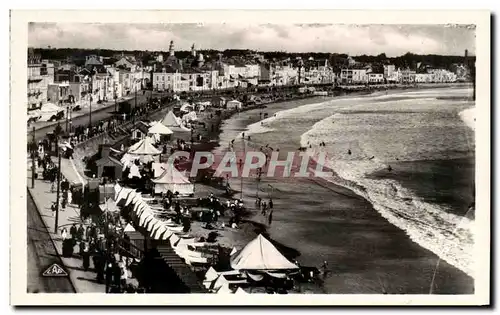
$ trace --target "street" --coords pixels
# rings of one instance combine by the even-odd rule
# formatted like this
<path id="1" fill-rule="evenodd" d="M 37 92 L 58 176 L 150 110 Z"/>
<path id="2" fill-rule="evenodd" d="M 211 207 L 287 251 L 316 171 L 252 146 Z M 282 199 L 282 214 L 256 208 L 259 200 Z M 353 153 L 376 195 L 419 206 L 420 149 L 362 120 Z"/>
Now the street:
<path id="1" fill-rule="evenodd" d="M 55 263 L 64 268 L 64 266 L 59 257 L 52 241 L 33 200 L 29 192 L 27 192 L 27 233 L 28 237 L 27 260 L 27 289 L 28 293 L 75 293 L 75 291 L 69 277 L 46 277 L 41 274 L 49 267 Z"/>
<path id="2" fill-rule="evenodd" d="M 108 107 L 102 108 L 102 105 L 92 105 L 92 122 L 99 121 L 111 117 L 115 109 L 116 108 L 112 105 Z M 58 123 L 47 123 L 43 122 L 38 124 L 43 124 L 41 128 L 35 131 L 35 141 L 41 140 L 45 138 L 46 134 L 52 132 L 57 124 Z M 75 126 L 88 125 L 89 121 L 89 113 L 84 113 L 86 114 L 76 117 L 72 117 L 72 125 Z M 147 98 L 151 96 L 151 92 L 147 91 L 144 95 L 142 90 L 137 93 L 137 106 L 140 106 L 145 103 Z M 59 122 L 63 130 L 66 130 L 66 120 L 62 118 Z M 32 127 L 28 127 L 28 141 L 32 141 Z M 133 98 L 127 101 L 134 105 L 134 98 Z M 153 93 L 153 97 L 157 97 L 161 94 L 157 93 Z"/>

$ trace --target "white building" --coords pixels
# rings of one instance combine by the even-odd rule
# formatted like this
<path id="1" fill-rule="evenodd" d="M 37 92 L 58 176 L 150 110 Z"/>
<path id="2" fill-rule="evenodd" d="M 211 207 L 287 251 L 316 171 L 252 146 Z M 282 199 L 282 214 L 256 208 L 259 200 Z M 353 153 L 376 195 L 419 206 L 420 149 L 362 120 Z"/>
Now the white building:
<path id="1" fill-rule="evenodd" d="M 394 75 L 394 71 L 395 73 L 396 69 L 395 65 L 384 65 L 384 78 L 389 79 L 387 78 L 392 78 Z"/>
<path id="2" fill-rule="evenodd" d="M 351 69 L 347 68 L 341 70 L 341 74 L 340 79 L 342 84 L 365 84 L 369 82 L 368 73 L 368 69 L 364 68 L 358 69 Z"/>
<path id="3" fill-rule="evenodd" d="M 50 63 L 46 60 L 41 61 L 33 59 L 28 61 L 27 97 L 27 105 L 28 109 L 34 109 L 39 107 L 43 104 L 47 102 L 47 90 L 49 85 L 54 83 L 54 65 Z"/>
<path id="4" fill-rule="evenodd" d="M 384 74 L 380 73 L 369 73 L 368 76 L 368 82 L 374 84 L 379 84 L 384 83 Z"/>

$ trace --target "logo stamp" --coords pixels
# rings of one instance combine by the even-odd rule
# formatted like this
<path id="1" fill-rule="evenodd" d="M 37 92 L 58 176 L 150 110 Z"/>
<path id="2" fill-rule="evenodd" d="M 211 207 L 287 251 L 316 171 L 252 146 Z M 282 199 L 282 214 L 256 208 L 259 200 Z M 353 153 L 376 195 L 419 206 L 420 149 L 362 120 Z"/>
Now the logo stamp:
<path id="1" fill-rule="evenodd" d="M 56 263 L 54 263 L 48 268 L 44 271 L 42 275 L 46 277 L 57 277 L 68 276 L 68 274 L 61 266 Z"/>

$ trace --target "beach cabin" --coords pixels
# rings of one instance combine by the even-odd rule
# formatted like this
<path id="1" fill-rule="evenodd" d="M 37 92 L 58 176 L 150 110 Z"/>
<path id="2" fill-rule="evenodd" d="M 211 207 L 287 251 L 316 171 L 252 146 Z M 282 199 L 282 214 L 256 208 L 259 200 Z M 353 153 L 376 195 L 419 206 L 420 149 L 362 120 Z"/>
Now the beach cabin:
<path id="1" fill-rule="evenodd" d="M 233 100 L 228 102 L 227 101 L 226 107 L 231 110 L 234 109 L 238 109 L 238 110 L 242 108 L 242 102 L 241 102 L 237 100 Z"/>
<path id="2" fill-rule="evenodd" d="M 219 96 L 213 96 L 211 102 L 212 106 L 217 108 L 221 108 L 225 106 L 227 102 L 227 99 L 223 97 Z"/>
<path id="3" fill-rule="evenodd" d="M 108 179 L 113 181 L 117 180 L 121 180 L 122 176 L 122 171 L 123 165 L 117 159 L 113 158 L 110 154 L 111 148 L 111 144 L 102 144 L 100 147 L 100 158 L 95 162 L 97 167 L 97 177 L 99 178 L 104 177 Z"/>
<path id="4" fill-rule="evenodd" d="M 137 123 L 136 124 L 132 130 L 132 134 L 131 139 L 134 140 L 141 140 L 145 138 L 147 136 L 149 129 L 150 126 L 146 123 L 142 121 L 141 121 Z"/>

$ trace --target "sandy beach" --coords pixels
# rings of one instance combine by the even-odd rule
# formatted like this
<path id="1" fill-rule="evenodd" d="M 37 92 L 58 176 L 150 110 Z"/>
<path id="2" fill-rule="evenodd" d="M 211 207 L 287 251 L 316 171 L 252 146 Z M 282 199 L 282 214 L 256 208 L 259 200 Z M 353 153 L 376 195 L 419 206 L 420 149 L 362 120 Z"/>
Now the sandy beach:
<path id="1" fill-rule="evenodd" d="M 247 177 L 243 181 L 243 199 L 251 213 L 237 231 L 227 228 L 219 231 L 219 241 L 223 246 L 240 248 L 265 229 L 273 241 L 281 245 L 290 259 L 296 259 L 302 265 L 319 267 L 324 260 L 328 262 L 331 274 L 320 287 L 307 289 L 319 293 L 382 293 L 397 294 L 410 293 L 414 294 L 443 293 L 467 294 L 474 291 L 474 280 L 460 270 L 444 261 L 430 251 L 411 240 L 407 233 L 390 223 L 378 213 L 368 201 L 348 189 L 324 180 L 301 179 L 300 181 L 288 179 L 265 178 L 259 185 L 259 196 L 265 201 L 272 197 L 275 207 L 273 224 L 269 226 L 266 218 L 256 210 L 252 210 L 257 192 L 257 180 Z M 288 109 L 325 101 L 325 97 L 267 105 L 266 109 L 254 109 L 237 114 L 222 122 L 219 138 L 219 146 L 214 149 L 215 153 L 224 152 L 231 140 L 247 130 L 248 126 L 259 122 L 262 118 L 261 112 L 266 112 L 271 121 L 275 113 Z M 211 192 L 218 196 L 222 196 L 222 191 L 208 186 L 197 185 L 197 195 L 204 196 Z M 283 150 L 296 150 L 300 144 L 300 138 L 285 140 Z M 193 224 L 193 235 L 204 236 L 209 232 L 199 225 Z M 239 192 L 241 188 L 240 179 L 230 179 L 231 187 Z M 240 141 L 235 141 L 235 150 L 242 149 Z M 274 133 L 268 132 L 266 136 L 271 140 Z M 358 96 L 347 96 L 346 99 L 354 99 Z"/>

